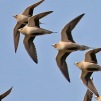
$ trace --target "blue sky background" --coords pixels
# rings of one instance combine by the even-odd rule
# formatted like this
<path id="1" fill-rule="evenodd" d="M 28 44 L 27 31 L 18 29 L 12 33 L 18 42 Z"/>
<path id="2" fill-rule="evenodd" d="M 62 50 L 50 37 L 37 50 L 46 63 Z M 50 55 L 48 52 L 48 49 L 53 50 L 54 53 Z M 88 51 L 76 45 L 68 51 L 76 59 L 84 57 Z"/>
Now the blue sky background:
<path id="1" fill-rule="evenodd" d="M 54 49 L 51 45 L 60 41 L 61 34 L 60 33 L 63 27 L 71 20 L 79 15 L 83 13 L 85 13 L 85 15 L 78 24 L 72 32 L 74 39 L 77 43 L 87 45 L 93 47 L 101 47 L 101 1 L 99 0 L 46 0 L 34 10 L 34 14 L 37 14 L 41 12 L 52 10 L 54 11 L 53 13 L 49 15 L 42 19 L 41 18 L 41 22 L 46 23 L 40 27 L 47 29 L 54 31 L 56 31 L 59 33 L 54 33 L 50 35 L 41 36 L 37 37 L 34 41 L 35 45 L 36 45 L 39 63 L 37 64 L 34 63 L 29 56 L 26 51 L 23 44 L 23 40 L 24 36 L 21 34 L 19 45 L 16 55 L 14 52 L 13 35 L 13 29 L 16 23 L 16 21 L 13 17 L 13 15 L 22 13 L 23 10 L 30 5 L 37 2 L 39 0 L 0 0 L 0 13 L 1 11 L 0 18 L 1 25 L 0 30 L 0 54 L 1 59 L 0 64 L 1 64 L 0 69 L 0 93 L 2 93 L 9 89 L 13 85 L 13 89 L 10 95 L 4 99 L 2 100 L 5 101 L 83 101 L 83 97 L 86 91 L 86 88 L 81 81 L 79 77 L 81 72 L 74 64 L 74 62 L 78 62 L 83 60 L 84 59 L 84 55 L 86 51 L 81 51 L 75 52 L 69 55 L 66 61 L 67 61 L 71 80 L 71 83 L 68 83 L 64 77 L 61 73 L 56 64 L 55 58 L 57 54 L 58 51 Z M 96 86 L 100 95 L 101 95 L 101 72 L 96 72 L 98 73 L 93 73 L 94 83 Z M 101 65 L 101 53 L 100 51 L 97 55 L 99 65 Z M 95 99 L 92 100 L 95 101 Z"/>

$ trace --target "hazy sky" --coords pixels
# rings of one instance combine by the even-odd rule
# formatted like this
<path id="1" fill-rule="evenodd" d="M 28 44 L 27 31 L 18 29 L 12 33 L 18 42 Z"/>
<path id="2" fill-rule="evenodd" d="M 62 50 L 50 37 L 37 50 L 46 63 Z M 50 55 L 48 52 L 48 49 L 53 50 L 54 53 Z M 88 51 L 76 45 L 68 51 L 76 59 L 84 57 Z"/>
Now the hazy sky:
<path id="1" fill-rule="evenodd" d="M 74 64 L 74 62 L 78 62 L 83 60 L 84 59 L 84 55 L 86 51 L 81 51 L 75 52 L 69 55 L 66 61 L 67 61 L 68 65 L 71 82 L 72 83 L 68 83 L 68 82 L 64 77 L 60 71 L 56 63 L 55 58 L 57 54 L 58 51 L 54 49 L 51 45 L 60 41 L 61 34 L 60 33 L 63 27 L 71 20 L 79 15 L 83 13 L 85 13 L 85 15 L 78 24 L 75 28 L 72 33 L 74 39 L 77 43 L 90 46 L 93 47 L 101 47 L 101 0 L 46 0 L 34 10 L 34 14 L 38 14 L 38 13 L 51 10 L 55 12 L 49 15 L 42 19 L 41 18 L 41 22 L 46 23 L 40 27 L 47 29 L 54 31 L 56 31 L 59 33 L 54 33 L 50 35 L 41 36 L 37 37 L 34 41 L 35 44 L 37 49 L 38 59 L 39 63 L 37 64 L 34 63 L 29 56 L 26 51 L 23 44 L 23 40 L 24 36 L 21 34 L 19 45 L 16 55 L 14 51 L 13 36 L 13 29 L 16 23 L 16 21 L 13 17 L 13 15 L 22 13 L 23 10 L 28 6 L 32 4 L 37 2 L 39 0 L 0 0 L 0 13 L 1 11 L 0 18 L 1 25 L 0 32 L 1 32 L 0 37 L 0 52 L 1 62 L 0 71 L 0 93 L 2 93 L 9 89 L 13 85 L 13 89 L 10 95 L 4 99 L 2 100 L 5 101 L 82 101 L 85 93 L 86 92 L 86 88 L 81 81 L 79 77 L 81 72 Z M 98 73 L 93 73 L 94 83 L 98 90 L 99 94 L 101 94 L 101 72 L 96 72 Z M 101 53 L 100 51 L 97 55 L 98 61 L 98 62 L 101 66 Z M 95 99 L 92 100 L 95 101 Z"/>

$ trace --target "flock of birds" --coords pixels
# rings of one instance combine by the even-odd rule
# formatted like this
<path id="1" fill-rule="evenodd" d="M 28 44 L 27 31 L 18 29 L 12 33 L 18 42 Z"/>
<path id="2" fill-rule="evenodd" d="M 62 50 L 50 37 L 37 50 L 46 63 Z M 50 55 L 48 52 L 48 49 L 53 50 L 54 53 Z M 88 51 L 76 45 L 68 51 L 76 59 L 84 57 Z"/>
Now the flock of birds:
<path id="1" fill-rule="evenodd" d="M 83 83 L 87 88 L 87 91 L 84 97 L 83 101 L 92 101 L 93 94 L 94 94 L 97 101 L 101 101 L 101 97 L 98 92 L 93 82 L 93 78 L 90 78 L 93 72 L 97 71 L 101 71 L 101 67 L 97 62 L 96 53 L 100 52 L 101 50 L 101 48 L 94 48 L 84 45 L 77 44 L 73 39 L 72 35 L 72 31 L 84 15 L 85 14 L 82 14 L 75 18 L 65 25 L 61 32 L 61 39 L 58 43 L 51 45 L 58 50 L 58 53 L 56 57 L 56 61 L 57 65 L 64 76 L 68 81 L 69 82 L 70 82 L 70 78 L 68 70 L 68 67 L 66 61 L 67 56 L 71 53 L 79 50 L 82 51 L 90 49 L 86 52 L 84 60 L 80 62 L 76 62 L 75 64 L 82 72 L 80 77 Z M 53 32 L 49 30 L 41 28 L 40 29 L 40 24 L 42 24 L 39 20 L 44 17 L 53 12 L 54 11 L 49 11 L 40 13 L 36 15 L 33 15 L 33 11 L 35 7 L 36 7 L 44 1 L 45 0 L 41 0 L 36 3 L 32 5 L 31 5 L 25 9 L 22 13 L 14 16 L 15 19 L 16 17 L 17 22 L 14 28 L 14 43 L 15 53 L 17 52 L 18 44 L 19 44 L 20 34 L 21 33 L 25 36 L 23 42 L 26 50 L 29 55 L 33 61 L 37 64 L 38 62 L 37 52 L 34 44 L 33 41 L 34 40 L 36 36 L 48 34 L 56 33 L 58 32 Z M 0 100 L 1 100 L 9 94 L 11 93 L 12 87 L 9 90 L 4 93 L 0 95 Z"/>

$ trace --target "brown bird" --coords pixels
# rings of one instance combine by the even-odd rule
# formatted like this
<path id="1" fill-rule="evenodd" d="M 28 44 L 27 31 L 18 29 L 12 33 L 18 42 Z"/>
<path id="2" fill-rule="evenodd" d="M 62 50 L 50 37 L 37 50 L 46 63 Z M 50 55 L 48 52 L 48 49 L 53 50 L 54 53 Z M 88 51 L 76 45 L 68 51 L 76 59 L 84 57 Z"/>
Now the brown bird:
<path id="1" fill-rule="evenodd" d="M 12 89 L 12 86 L 9 90 L 4 93 L 0 95 L 0 101 L 8 95 L 9 95 Z"/>
<path id="2" fill-rule="evenodd" d="M 14 38 L 14 42 L 15 52 L 17 51 L 19 41 L 20 35 L 20 31 L 19 33 L 18 29 L 24 27 L 28 22 L 28 18 L 32 16 L 33 15 L 33 11 L 35 7 L 36 7 L 44 1 L 45 0 L 42 0 L 38 2 L 32 5 L 31 5 L 24 10 L 22 14 L 19 14 L 12 17 L 16 18 L 17 22 L 17 23 L 14 28 L 14 35 L 13 33 Z"/>
<path id="3" fill-rule="evenodd" d="M 25 35 L 24 41 L 23 41 L 25 48 L 32 59 L 35 63 L 38 63 L 37 54 L 35 46 L 33 42 L 33 40 L 34 40 L 36 36 L 48 34 L 54 33 L 54 32 L 41 28 L 40 29 L 39 20 L 40 19 L 53 12 L 54 11 L 47 11 L 49 12 L 44 12 L 31 17 L 28 19 L 28 24 L 24 27 L 18 30 L 21 32 L 21 33 Z"/>
<path id="4" fill-rule="evenodd" d="M 80 77 L 85 86 L 93 93 L 98 97 L 99 97 L 99 95 L 91 79 L 90 78 L 93 72 L 97 71 L 101 71 L 101 66 L 97 64 L 96 54 L 95 56 L 95 54 L 99 52 L 100 50 L 101 52 L 101 48 L 98 48 L 91 50 L 86 53 L 85 55 L 85 59 L 81 62 L 78 62 L 74 64 L 78 67 L 78 68 L 82 70 L 81 76 Z"/>
<path id="5" fill-rule="evenodd" d="M 59 51 L 56 57 L 56 61 L 58 66 L 65 77 L 70 83 L 69 71 L 68 73 L 68 67 L 65 60 L 66 60 L 67 56 L 72 52 L 80 50 L 82 50 L 82 51 L 90 48 L 90 47 L 82 45 L 80 45 L 74 42 L 73 38 L 72 37 L 71 32 L 80 20 L 84 15 L 85 14 L 82 14 L 80 15 L 71 21 L 66 25 L 65 26 L 62 30 L 61 33 L 61 41 L 59 43 L 51 45 Z"/>

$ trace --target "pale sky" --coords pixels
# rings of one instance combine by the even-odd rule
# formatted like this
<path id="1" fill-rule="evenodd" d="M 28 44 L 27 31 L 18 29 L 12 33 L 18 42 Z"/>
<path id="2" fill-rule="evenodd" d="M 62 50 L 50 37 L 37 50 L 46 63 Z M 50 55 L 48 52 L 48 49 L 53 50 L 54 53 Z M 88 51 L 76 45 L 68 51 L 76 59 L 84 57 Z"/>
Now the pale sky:
<path id="1" fill-rule="evenodd" d="M 64 77 L 60 71 L 56 63 L 55 58 L 58 52 L 58 51 L 54 49 L 51 45 L 60 41 L 62 28 L 70 21 L 79 15 L 83 13 L 85 13 L 84 17 L 81 20 L 72 32 L 73 37 L 75 41 L 76 42 L 80 44 L 89 46 L 97 48 L 101 46 L 101 0 L 46 0 L 41 4 L 34 10 L 34 14 L 37 14 L 43 12 L 53 10 L 51 11 L 55 11 L 51 14 L 40 20 L 44 23 L 46 24 L 41 25 L 41 27 L 50 30 L 57 32 L 50 35 L 47 35 L 36 37 L 34 41 L 37 50 L 38 58 L 39 63 L 37 64 L 34 63 L 29 56 L 26 51 L 23 44 L 23 40 L 24 36 L 21 34 L 20 40 L 18 48 L 16 55 L 14 51 L 13 34 L 13 29 L 16 23 L 16 21 L 13 17 L 13 15 L 22 13 L 25 8 L 32 4 L 37 2 L 39 0 L 1 0 L 0 3 L 0 13 L 1 11 L 0 17 L 1 25 L 2 23 L 0 30 L 1 34 L 0 35 L 0 51 L 1 56 L 0 77 L 0 93 L 2 93 L 9 89 L 12 85 L 13 86 L 12 93 L 11 91 L 10 95 L 3 99 L 3 101 L 82 101 L 86 91 L 86 88 L 80 79 L 80 75 L 81 71 L 74 65 L 74 62 L 78 62 L 83 60 L 84 59 L 84 55 L 86 51 L 78 51 L 70 54 L 66 60 L 68 65 L 71 82 L 72 83 L 68 83 L 68 82 Z M 94 80 L 93 80 L 96 87 L 100 95 L 101 95 L 101 73 L 97 72 L 92 75 Z M 101 53 L 100 51 L 97 55 L 98 63 L 100 66 L 101 64 Z M 96 101 L 93 97 L 92 101 Z"/>

